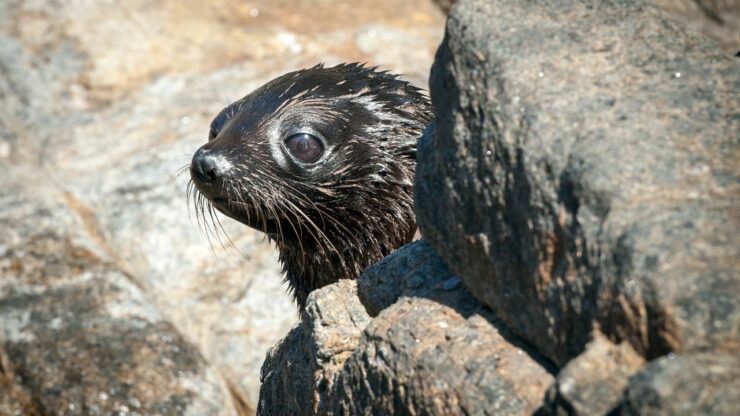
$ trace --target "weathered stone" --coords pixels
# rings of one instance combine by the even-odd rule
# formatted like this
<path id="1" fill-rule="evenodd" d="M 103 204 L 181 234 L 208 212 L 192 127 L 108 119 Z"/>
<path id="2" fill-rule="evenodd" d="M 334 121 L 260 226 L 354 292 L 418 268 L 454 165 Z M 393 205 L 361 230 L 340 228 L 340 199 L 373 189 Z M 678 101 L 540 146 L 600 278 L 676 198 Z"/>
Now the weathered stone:
<path id="1" fill-rule="evenodd" d="M 626 343 L 614 344 L 597 332 L 596 336 L 587 346 L 587 350 L 569 362 L 558 374 L 555 382 L 548 391 L 543 414 L 560 415 L 607 415 L 621 403 L 624 390 L 631 376 L 645 366 L 645 359 L 638 354 Z"/>
<path id="2" fill-rule="evenodd" d="M 0 195 L 0 209 L 11 209 L 30 220 L 25 225 L 12 221 L 0 225 L 21 244 L 34 229 L 34 213 L 42 208 L 53 214 L 39 219 L 60 238 L 68 238 L 127 275 L 187 340 L 193 343 L 226 381 L 238 402 L 256 409 L 260 368 L 266 351 L 296 322 L 297 312 L 282 283 L 275 253 L 262 235 L 228 219 L 223 220 L 225 233 L 201 235 L 193 211 L 189 219 L 185 190 L 188 173 L 176 175 L 206 138 L 210 120 L 221 108 L 279 74 L 321 62 L 367 61 L 404 74 L 418 85 L 425 85 L 434 51 L 443 31 L 442 13 L 426 0 L 384 0 L 373 3 L 322 1 L 312 2 L 259 0 L 245 2 L 230 0 L 214 5 L 187 0 L 149 3 L 136 0 L 93 4 L 38 0 L 0 2 L 0 166 L 7 177 L 22 178 L 23 186 L 5 187 Z M 0 240 L 0 249 L 10 241 Z"/>
<path id="3" fill-rule="evenodd" d="M 517 338 L 506 331 L 488 309 L 476 301 L 424 240 L 409 244 L 366 270 L 358 280 L 358 291 L 363 303 L 375 317 L 367 327 L 357 349 L 346 363 L 333 396 L 333 413 L 340 414 L 527 414 L 538 408 L 552 377 L 548 371 L 550 367 L 539 355 L 528 350 Z"/>
<path id="4" fill-rule="evenodd" d="M 325 287 L 311 293 L 308 298 L 304 316 L 300 324 L 293 328 L 288 335 L 269 351 L 262 368 L 259 404 L 257 412 L 261 415 L 306 415 L 325 414 L 327 403 L 340 370 L 359 342 L 361 332 L 370 320 L 356 293 L 356 280 L 341 280 L 337 283 Z"/>
<path id="5" fill-rule="evenodd" d="M 503 328 L 487 308 L 475 301 L 465 287 L 450 274 L 442 261 L 425 242 L 419 241 L 405 246 L 370 268 L 359 278 L 357 291 L 354 281 L 343 281 L 316 291 L 310 295 L 304 320 L 270 352 L 263 368 L 259 414 L 440 414 L 529 414 L 540 407 L 546 387 L 552 382 L 551 365 Z M 377 313 L 373 320 L 364 312 L 356 291 L 362 292 L 363 302 Z"/>
<path id="6" fill-rule="evenodd" d="M 561 366 L 584 350 L 596 324 L 613 342 L 626 341 L 642 356 L 651 359 L 672 351 L 738 347 L 740 336 L 740 262 L 740 235 L 733 210 L 740 194 L 738 124 L 740 73 L 735 60 L 715 49 L 710 42 L 665 17 L 661 11 L 641 1 L 600 2 L 560 1 L 531 2 L 467 0 L 454 6 L 432 71 L 431 92 L 438 118 L 419 143 L 415 205 L 422 234 L 478 299 L 492 308 L 505 325 Z"/>
<path id="7" fill-rule="evenodd" d="M 374 318 L 365 331 L 359 346 L 344 366 L 333 395 L 333 415 L 364 414 L 491 415 L 512 415 L 531 414 L 540 406 L 546 389 L 553 378 L 539 360 L 527 353 L 522 344 L 503 330 L 499 322 L 482 306 L 476 314 L 464 315 L 449 306 L 429 299 L 404 297 Z"/>
<path id="8" fill-rule="evenodd" d="M 7 182 L 9 190 L 25 190 L 7 197 L 0 206 L 2 256 L 0 263 L 0 384 L 6 383 L 16 409 L 20 406 L 23 414 L 111 414 L 115 412 L 170 415 L 191 414 L 214 415 L 236 415 L 228 389 L 218 374 L 208 367 L 200 354 L 162 315 L 130 278 L 87 248 L 95 245 L 78 229 L 61 236 L 57 232 L 76 223 L 75 214 L 62 204 L 46 203 L 59 200 L 52 188 L 38 189 L 43 195 L 36 195 L 33 188 Z M 30 205 L 36 210 L 27 212 Z"/>
<path id="9" fill-rule="evenodd" d="M 462 315 L 467 316 L 480 308 L 480 303 L 473 298 L 457 277 L 452 274 L 442 259 L 436 254 L 428 243 L 423 240 L 406 245 L 390 256 L 365 270 L 358 280 L 358 295 L 370 315 L 374 317 L 397 301 L 402 297 L 418 297 L 430 299 L 450 306 Z"/>
<path id="10" fill-rule="evenodd" d="M 14 384 L 12 378 L 5 371 L 1 364 L 0 367 L 0 414 L 12 416 L 21 415 L 36 416 L 40 415 L 37 407 L 32 402 L 29 396 L 22 391 L 19 387 Z M 0 356 L 0 360 L 4 357 Z"/>
<path id="11" fill-rule="evenodd" d="M 631 379 L 625 395 L 624 402 L 618 414 L 634 416 L 641 415 L 672 416 L 687 415 L 703 415 L 728 416 L 737 414 L 740 403 L 740 361 L 736 351 L 670 355 L 655 360 Z"/>
<path id="12" fill-rule="evenodd" d="M 740 49 L 740 2 L 733 0 L 651 0 L 657 5 L 669 12 L 672 17 L 686 23 L 710 37 L 721 46 L 724 51 L 731 55 L 737 54 Z"/>

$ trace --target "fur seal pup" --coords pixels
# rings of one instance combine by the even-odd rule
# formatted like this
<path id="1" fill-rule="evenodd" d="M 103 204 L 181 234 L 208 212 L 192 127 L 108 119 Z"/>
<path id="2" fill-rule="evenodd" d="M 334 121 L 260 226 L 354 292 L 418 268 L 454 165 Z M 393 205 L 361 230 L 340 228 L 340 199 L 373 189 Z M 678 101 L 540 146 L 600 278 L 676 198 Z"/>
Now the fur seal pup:
<path id="1" fill-rule="evenodd" d="M 190 167 L 192 183 L 201 195 L 200 209 L 204 209 L 202 196 L 220 212 L 264 233 L 276 243 L 286 279 L 301 311 L 311 291 L 342 279 L 355 279 L 368 266 L 414 238 L 416 226 L 413 204 L 413 188 L 417 139 L 433 117 L 430 103 L 420 90 L 390 73 L 354 63 L 325 68 L 321 65 L 280 76 L 223 109 L 211 122 L 208 142 L 195 152 Z"/>

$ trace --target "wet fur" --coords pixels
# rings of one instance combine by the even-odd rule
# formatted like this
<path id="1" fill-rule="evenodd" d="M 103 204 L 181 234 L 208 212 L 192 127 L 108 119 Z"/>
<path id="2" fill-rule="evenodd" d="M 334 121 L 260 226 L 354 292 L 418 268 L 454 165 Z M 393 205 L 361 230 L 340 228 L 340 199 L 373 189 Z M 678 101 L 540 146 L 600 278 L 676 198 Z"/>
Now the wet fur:
<path id="1" fill-rule="evenodd" d="M 413 187 L 417 139 L 432 117 L 430 104 L 418 89 L 390 74 L 356 64 L 343 64 L 330 68 L 319 66 L 283 75 L 222 110 L 212 122 L 209 142 L 202 147 L 221 156 L 230 164 L 229 175 L 216 188 L 195 184 L 200 193 L 193 198 L 202 217 L 215 221 L 211 205 L 226 215 L 267 234 L 277 244 L 284 273 L 301 310 L 310 291 L 341 279 L 358 277 L 363 269 L 413 239 L 416 229 L 413 207 Z M 309 166 L 293 160 L 281 146 L 287 136 L 307 129 L 322 136 L 327 144 L 327 153 L 318 164 Z"/>

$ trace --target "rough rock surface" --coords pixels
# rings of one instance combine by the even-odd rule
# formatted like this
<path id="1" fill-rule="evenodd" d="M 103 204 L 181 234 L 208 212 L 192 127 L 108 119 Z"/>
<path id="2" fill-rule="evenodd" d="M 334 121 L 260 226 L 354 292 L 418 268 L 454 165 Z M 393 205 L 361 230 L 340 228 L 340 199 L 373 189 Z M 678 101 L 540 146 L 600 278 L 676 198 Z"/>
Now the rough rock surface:
<path id="1" fill-rule="evenodd" d="M 441 12 L 427 0 L 386 0 L 364 4 L 348 1 L 223 1 L 216 4 L 193 1 L 164 1 L 151 4 L 135 0 L 99 2 L 0 1 L 0 168 L 3 180 L 0 211 L 13 213 L 1 224 L 0 263 L 11 261 L 9 249 L 22 250 L 40 228 L 50 230 L 39 250 L 70 246 L 83 248 L 104 263 L 108 271 L 73 290 L 92 290 L 92 294 L 108 297 L 106 288 L 124 277 L 138 290 L 124 296 L 145 296 L 148 307 L 162 315 L 151 323 L 164 327 L 184 352 L 188 348 L 205 357 L 215 387 L 227 385 L 243 413 L 254 413 L 259 387 L 259 372 L 266 350 L 296 323 L 297 311 L 285 291 L 274 251 L 260 235 L 227 219 L 222 222 L 231 243 L 220 232 L 224 250 L 213 234 L 200 235 L 195 217 L 189 218 L 185 193 L 186 174 L 176 175 L 206 138 L 209 121 L 226 104 L 282 73 L 319 62 L 368 61 L 405 75 L 419 85 L 425 85 L 433 52 L 442 36 L 443 22 Z M 37 399 L 32 396 L 7 396 L 1 387 L 0 406 L 25 406 Z M 54 269 L 54 253 L 37 252 L 38 269 Z M 48 290 L 42 302 L 65 301 L 61 291 Z M 14 269 L 2 269 L 0 281 L 17 278 Z M 12 368 L 25 359 L 18 354 L 2 368 Z M 95 321 L 106 320 L 106 313 L 93 308 Z M 95 345 L 118 340 L 103 333 Z M 11 386 L 27 392 L 21 379 L 12 379 Z M 57 368 L 47 361 L 49 371 L 66 366 L 60 355 Z M 123 330 L 131 323 L 125 319 L 114 326 Z M 0 333 L 9 329 L 0 318 Z M 166 358 L 165 349 L 151 349 Z"/>
<path id="2" fill-rule="evenodd" d="M 358 295 L 370 315 L 375 317 L 383 310 L 394 304 L 402 297 L 425 298 L 449 305 L 462 315 L 467 316 L 480 309 L 480 303 L 470 296 L 467 290 L 461 283 L 459 279 L 449 271 L 448 267 L 429 245 L 425 240 L 407 245 L 386 260 L 379 262 L 365 270 L 358 282 Z"/>
<path id="3" fill-rule="evenodd" d="M 337 382 L 333 406 L 334 414 L 531 414 L 541 405 L 545 390 L 553 379 L 551 364 L 503 327 L 497 318 L 474 298 L 427 243 L 423 240 L 407 245 L 365 271 L 358 281 L 359 296 L 372 315 L 379 312 L 366 328 L 358 348 L 348 360 Z"/>
<path id="4" fill-rule="evenodd" d="M 362 331 L 370 319 L 356 294 L 356 280 L 342 280 L 337 283 L 312 292 L 307 299 L 305 314 L 300 324 L 293 328 L 284 339 L 269 351 L 262 369 L 260 397 L 258 411 L 259 415 L 294 415 L 325 414 L 327 400 L 337 376 L 347 359 L 357 347 Z"/>
<path id="5" fill-rule="evenodd" d="M 739 349 L 737 219 L 731 215 L 740 191 L 734 159 L 738 157 L 737 63 L 706 40 L 644 2 L 516 1 L 462 0 L 453 9 L 433 68 L 431 89 L 438 120 L 428 128 L 419 146 L 416 193 L 418 217 L 425 239 L 409 245 L 367 269 L 357 282 L 357 294 L 370 317 L 364 330 L 353 320 L 346 322 L 354 352 L 342 351 L 341 369 L 334 363 L 322 374 L 310 347 L 338 329 L 326 325 L 316 309 L 274 350 L 264 368 L 261 414 L 552 414 L 557 415 L 726 413 L 737 401 L 731 389 L 736 366 L 726 353 Z M 355 296 L 354 289 L 342 291 L 332 287 L 334 302 L 345 304 Z M 718 350 L 715 364 L 690 351 Z M 686 365 L 687 376 L 669 378 Z M 320 291 L 322 302 L 330 305 L 329 292 Z M 713 366 L 702 374 L 698 362 Z"/>
<path id="6" fill-rule="evenodd" d="M 734 55 L 740 51 L 740 2 L 733 0 L 652 0 L 655 4 L 661 7 L 676 19 L 687 23 L 693 28 L 707 35 L 720 46 L 727 54 Z"/>
<path id="7" fill-rule="evenodd" d="M 572 360 L 562 369 L 558 372 L 556 381 L 548 390 L 545 408 L 542 413 L 556 415 L 600 415 L 609 414 L 621 404 L 624 390 L 628 383 L 630 377 L 645 365 L 645 359 L 639 355 L 626 343 L 615 345 L 597 332 L 592 340 L 588 345 L 586 351 Z"/>
<path id="8" fill-rule="evenodd" d="M 3 243 L 0 265 L 0 384 L 15 402 L 12 414 L 37 414 L 94 415 L 125 413 L 175 415 L 237 415 L 228 387 L 216 370 L 209 367 L 197 348 L 187 341 L 150 301 L 131 278 L 90 249 L 96 245 L 83 230 L 84 226 L 75 213 L 48 189 L 7 181 L 0 209 L 0 239 Z"/>
<path id="9" fill-rule="evenodd" d="M 640 415 L 706 415 L 727 416 L 736 415 L 740 404 L 740 360 L 736 351 L 689 354 L 670 354 L 653 361 L 646 368 L 631 379 L 624 401 L 617 414 L 635 416 Z"/>
<path id="10" fill-rule="evenodd" d="M 650 0 L 656 5 L 664 9 L 674 18 L 682 22 L 687 23 L 693 28 L 707 35 L 721 47 L 727 54 L 734 55 L 740 51 L 740 2 L 733 0 Z M 434 0 L 444 12 L 449 12 L 456 0 Z"/>
<path id="11" fill-rule="evenodd" d="M 530 414 L 541 406 L 545 391 L 553 379 L 551 366 L 541 357 L 505 330 L 487 308 L 476 301 L 427 244 L 421 241 L 406 246 L 370 268 L 356 282 L 344 280 L 310 294 L 305 319 L 270 352 L 264 366 L 259 414 L 333 414 L 338 415 L 361 414 Z M 357 293 L 375 317 L 371 319 L 359 301 Z"/>
<path id="12" fill-rule="evenodd" d="M 518 1 L 462 1 L 454 7 L 432 71 L 431 91 L 438 119 L 419 145 L 416 189 L 418 218 L 423 234 L 478 299 L 492 308 L 507 326 L 561 366 L 583 351 L 595 324 L 614 342 L 625 341 L 648 360 L 670 352 L 714 348 L 737 349 L 740 344 L 740 278 L 738 218 L 732 213 L 740 195 L 738 125 L 740 74 L 737 61 L 716 49 L 710 42 L 665 17 L 659 10 L 640 1 L 605 2 L 596 7 L 581 1 L 516 2 Z"/>

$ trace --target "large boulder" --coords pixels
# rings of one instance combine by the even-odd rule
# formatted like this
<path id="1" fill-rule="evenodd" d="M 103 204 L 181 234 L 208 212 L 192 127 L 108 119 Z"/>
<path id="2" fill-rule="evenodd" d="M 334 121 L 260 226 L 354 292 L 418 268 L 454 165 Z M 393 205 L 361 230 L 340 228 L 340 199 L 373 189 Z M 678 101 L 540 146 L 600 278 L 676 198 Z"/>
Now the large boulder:
<path id="1" fill-rule="evenodd" d="M 225 232 L 209 220 L 207 232 L 189 208 L 185 190 L 189 175 L 186 168 L 194 151 L 206 141 L 209 121 L 222 107 L 282 73 L 324 62 L 359 61 L 378 63 L 423 86 L 443 29 L 442 13 L 426 0 L 384 0 L 373 3 L 281 1 L 262 0 L 250 1 L 228 0 L 214 4 L 189 0 L 95 2 L 0 1 L 0 165 L 4 187 L 0 197 L 0 210 L 14 210 L 21 217 L 50 224 L 55 241 L 72 241 L 127 277 L 161 315 L 158 324 L 167 324 L 204 357 L 210 371 L 225 383 L 245 414 L 253 413 L 257 403 L 260 368 L 268 348 L 295 324 L 298 313 L 283 284 L 276 254 L 263 235 L 229 219 L 222 219 Z M 0 226 L 21 250 L 36 227 L 12 220 Z M 9 260 L 10 239 L 0 239 L 0 262 Z M 43 302 L 68 299 L 49 295 Z M 55 257 L 39 251 L 37 260 Z M 54 250 L 53 244 L 36 248 Z M 48 360 L 49 372 L 57 368 Z"/>
<path id="2" fill-rule="evenodd" d="M 13 409 L 6 414 L 111 414 L 128 413 L 174 415 L 187 414 L 214 415 L 237 415 L 229 388 L 218 372 L 209 366 L 197 348 L 174 327 L 144 293 L 133 277 L 122 272 L 108 259 L 85 229 L 86 225 L 65 203 L 63 194 L 47 186 L 32 186 L 35 172 L 25 171 L 29 183 L 4 182 L 7 192 L 0 202 L 0 254 L 0 387 L 0 409 Z"/>
<path id="3" fill-rule="evenodd" d="M 735 210 L 740 189 L 738 159 L 738 119 L 740 75 L 737 61 L 716 49 L 709 41 L 665 17 L 661 12 L 643 1 L 608 2 L 552 1 L 536 2 L 468 0 L 457 3 L 448 20 L 446 35 L 432 70 L 431 92 L 438 119 L 419 144 L 416 191 L 418 221 L 425 237 L 481 302 L 491 307 L 507 326 L 561 366 L 583 351 L 596 326 L 613 342 L 625 341 L 644 358 L 651 359 L 672 352 L 712 348 L 737 349 L 740 338 L 740 251 L 740 236 Z"/>
<path id="4" fill-rule="evenodd" d="M 308 297 L 303 320 L 269 351 L 262 368 L 258 415 L 305 415 L 324 414 L 337 378 L 346 361 L 358 345 L 362 331 L 368 323 L 370 318 L 356 295 L 356 280 L 342 280 L 337 283 L 312 292 Z"/>
<path id="5" fill-rule="evenodd" d="M 420 241 L 406 246 L 369 268 L 357 281 L 342 281 L 315 291 L 309 296 L 303 321 L 270 351 L 263 367 L 258 415 L 369 414 L 428 414 L 433 415 L 492 414 L 529 414 L 541 407 L 546 388 L 553 382 L 553 367 L 540 355 L 504 328 L 485 306 L 476 301 L 426 242 Z"/>
<path id="6" fill-rule="evenodd" d="M 673 415 L 736 415 L 740 402 L 740 361 L 736 350 L 734 351 L 668 355 L 655 360 L 648 365 L 646 369 L 632 378 L 629 387 L 625 393 L 625 399 L 616 414 L 631 416 L 644 415 L 666 416 Z"/>

